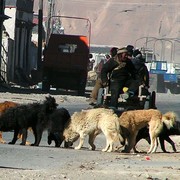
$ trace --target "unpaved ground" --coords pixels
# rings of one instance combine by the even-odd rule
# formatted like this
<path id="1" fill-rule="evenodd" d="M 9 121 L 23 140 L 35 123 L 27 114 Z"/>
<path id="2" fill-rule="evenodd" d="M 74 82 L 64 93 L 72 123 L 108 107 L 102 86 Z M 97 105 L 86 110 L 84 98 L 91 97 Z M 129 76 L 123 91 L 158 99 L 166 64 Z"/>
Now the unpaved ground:
<path id="1" fill-rule="evenodd" d="M 105 140 L 103 135 L 99 135 L 96 140 L 95 143 L 97 147 L 96 151 L 89 151 L 87 141 L 84 145 L 83 150 L 66 149 L 62 147 L 60 148 L 55 148 L 53 143 L 50 147 L 47 143 L 47 132 L 45 132 L 39 147 L 20 146 L 18 141 L 16 145 L 0 144 L 0 154 L 1 158 L 0 163 L 0 179 L 7 179 L 11 180 L 22 179 L 39 179 L 37 180 L 46 179 L 67 179 L 76 180 L 93 179 L 97 180 L 112 179 L 121 179 L 125 180 L 134 179 L 167 179 L 178 180 L 180 175 L 180 140 L 179 136 L 172 136 L 172 138 L 176 144 L 178 152 L 176 153 L 162 153 L 160 147 L 158 147 L 157 153 L 148 155 L 146 153 L 132 154 L 126 154 L 118 152 L 108 153 L 101 152 L 101 150 L 105 144 Z M 85 97 L 80 97 L 61 95 L 53 95 L 56 99 L 60 107 L 65 107 L 72 113 L 83 108 L 89 108 L 88 104 Z M 35 94 L 31 93 L 27 94 L 9 93 L 0 93 L 0 97 L 1 101 L 10 100 L 21 103 L 29 103 L 37 101 L 42 101 L 49 94 Z M 171 110 L 178 112 L 180 95 L 162 94 L 157 94 L 157 107 L 164 112 Z M 139 142 L 137 148 L 140 150 L 147 151 L 149 147 L 146 141 L 143 140 Z M 12 132 L 3 133 L 5 141 L 10 141 L 12 137 Z M 28 139 L 31 143 L 34 140 L 32 135 L 30 132 Z M 172 152 L 170 145 L 166 143 L 166 149 Z"/>

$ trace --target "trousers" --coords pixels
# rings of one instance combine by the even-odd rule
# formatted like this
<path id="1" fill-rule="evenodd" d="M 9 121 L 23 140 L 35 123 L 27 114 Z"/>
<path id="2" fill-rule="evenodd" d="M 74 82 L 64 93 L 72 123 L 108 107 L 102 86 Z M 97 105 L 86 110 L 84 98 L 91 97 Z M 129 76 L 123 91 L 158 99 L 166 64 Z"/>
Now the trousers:
<path id="1" fill-rule="evenodd" d="M 131 92 L 133 92 L 135 94 L 138 92 L 139 84 L 137 80 L 131 79 L 125 79 L 123 80 L 111 80 L 110 83 L 111 98 L 110 102 L 110 106 L 117 108 L 118 104 L 118 99 L 120 94 L 123 93 L 123 87 L 128 87 L 128 91 Z"/>
<path id="2" fill-rule="evenodd" d="M 103 87 L 102 82 L 100 78 L 99 77 L 96 81 L 95 85 L 92 91 L 90 96 L 93 100 L 97 100 L 98 93 L 99 89 Z"/>

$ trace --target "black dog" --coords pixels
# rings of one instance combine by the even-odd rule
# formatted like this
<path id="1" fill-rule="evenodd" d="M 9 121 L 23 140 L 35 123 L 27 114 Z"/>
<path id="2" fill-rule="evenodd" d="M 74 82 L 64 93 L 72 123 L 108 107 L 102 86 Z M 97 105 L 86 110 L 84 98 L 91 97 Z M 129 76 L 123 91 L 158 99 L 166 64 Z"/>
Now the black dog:
<path id="1" fill-rule="evenodd" d="M 50 124 L 48 130 L 48 144 L 50 145 L 53 139 L 55 142 L 55 147 L 60 147 L 60 146 L 62 143 L 64 139 L 63 135 L 64 127 L 66 123 L 70 118 L 70 115 L 67 109 L 63 108 L 60 108 L 55 111 L 49 116 L 49 120 Z"/>
<path id="2" fill-rule="evenodd" d="M 28 128 L 32 128 L 35 138 L 35 143 L 30 145 L 38 146 L 41 140 L 42 134 L 44 130 L 48 127 L 49 121 L 49 115 L 55 111 L 57 107 L 56 101 L 54 97 L 48 96 L 50 97 L 46 97 L 46 99 L 42 104 L 38 103 L 27 104 L 25 105 L 21 105 L 9 109 L 4 113 L 0 116 L 0 131 L 9 131 L 14 130 L 14 136 L 12 140 L 9 144 L 15 144 L 18 138 L 18 133 L 21 132 L 22 134 L 22 141 L 21 145 L 25 145 L 26 144 L 27 134 L 27 130 Z"/>
<path id="3" fill-rule="evenodd" d="M 175 144 L 169 136 L 174 135 L 180 135 L 180 121 L 176 121 L 176 122 L 173 127 L 169 129 L 164 125 L 163 124 L 163 129 L 161 133 L 159 135 L 159 140 L 161 147 L 162 151 L 166 153 L 167 152 L 165 148 L 164 141 L 166 141 L 170 143 L 172 147 L 174 152 L 176 152 L 177 151 L 175 145 Z M 139 131 L 137 136 L 136 139 L 136 144 L 142 139 L 146 139 L 149 144 L 150 144 L 150 142 L 149 131 L 147 127 L 146 127 L 144 128 L 143 128 Z"/>

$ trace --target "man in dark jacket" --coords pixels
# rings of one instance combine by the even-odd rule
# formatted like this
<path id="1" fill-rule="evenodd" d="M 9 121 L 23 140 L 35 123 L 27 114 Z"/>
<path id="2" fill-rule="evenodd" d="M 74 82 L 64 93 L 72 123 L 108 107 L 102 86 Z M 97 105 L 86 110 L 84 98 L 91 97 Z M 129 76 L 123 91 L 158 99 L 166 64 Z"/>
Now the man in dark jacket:
<path id="1" fill-rule="evenodd" d="M 137 49 L 135 50 L 134 50 L 132 58 L 132 62 L 134 65 L 138 75 L 139 79 L 140 86 L 141 85 L 143 84 L 146 88 L 149 88 L 149 74 L 146 64 L 145 66 L 145 61 L 142 56 L 142 53 Z"/>
<path id="2" fill-rule="evenodd" d="M 101 71 L 101 79 L 104 87 L 108 85 L 110 86 L 111 98 L 110 106 L 117 108 L 119 95 L 122 91 L 123 87 L 128 87 L 128 96 L 130 96 L 138 92 L 138 83 L 136 79 L 136 71 L 134 66 L 131 61 L 131 60 L 128 59 L 128 52 L 126 48 L 124 47 L 125 48 L 118 49 L 117 54 L 114 58 L 112 58 L 107 62 L 104 65 Z"/>

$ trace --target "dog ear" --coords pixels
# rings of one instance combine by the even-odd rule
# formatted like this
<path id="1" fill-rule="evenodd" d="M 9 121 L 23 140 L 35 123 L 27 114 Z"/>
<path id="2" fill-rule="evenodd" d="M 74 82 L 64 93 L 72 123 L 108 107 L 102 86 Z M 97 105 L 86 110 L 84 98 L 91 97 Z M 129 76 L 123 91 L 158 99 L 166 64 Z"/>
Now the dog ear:
<path id="1" fill-rule="evenodd" d="M 46 101 L 48 101 L 52 98 L 50 95 L 44 98 L 46 98 Z"/>
<path id="2" fill-rule="evenodd" d="M 55 104 L 56 102 L 55 98 L 49 95 L 48 97 L 45 97 L 47 102 L 50 102 Z"/>

